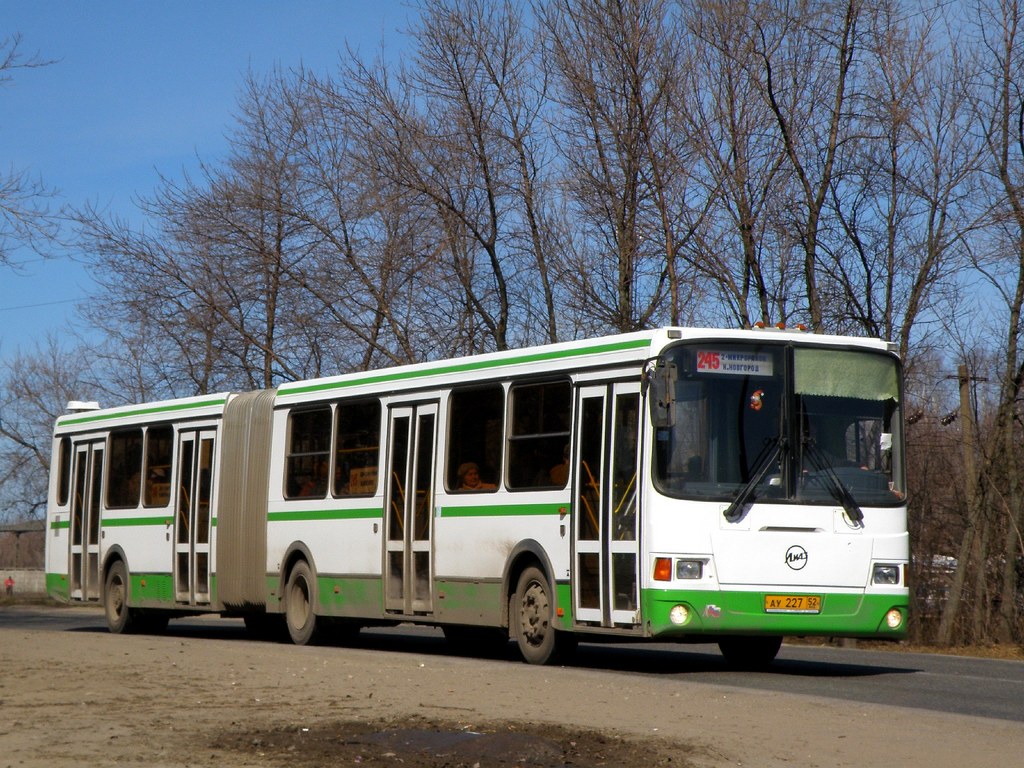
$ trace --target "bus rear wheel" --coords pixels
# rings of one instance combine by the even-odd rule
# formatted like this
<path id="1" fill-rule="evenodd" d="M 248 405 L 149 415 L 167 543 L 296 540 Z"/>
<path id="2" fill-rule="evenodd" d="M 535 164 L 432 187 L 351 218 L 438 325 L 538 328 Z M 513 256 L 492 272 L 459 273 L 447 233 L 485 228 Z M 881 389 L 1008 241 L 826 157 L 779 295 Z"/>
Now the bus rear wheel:
<path id="1" fill-rule="evenodd" d="M 525 569 L 521 575 L 512 601 L 510 618 L 518 648 L 524 660 L 532 664 L 544 664 L 555 663 L 570 649 L 572 638 L 557 631 L 553 625 L 552 620 L 554 614 L 552 589 L 547 578 L 539 568 L 532 566 Z"/>
<path id="2" fill-rule="evenodd" d="M 285 591 L 285 617 L 289 635 L 293 643 L 297 645 L 315 644 L 320 635 L 317 617 L 314 610 L 315 592 L 315 584 L 311 569 L 305 561 L 298 561 L 289 574 Z"/>
<path id="3" fill-rule="evenodd" d="M 117 561 L 112 564 L 106 575 L 103 597 L 105 614 L 109 631 L 116 634 L 122 634 L 132 631 L 134 622 L 134 614 L 128 606 L 128 584 L 127 569 L 122 561 Z"/>

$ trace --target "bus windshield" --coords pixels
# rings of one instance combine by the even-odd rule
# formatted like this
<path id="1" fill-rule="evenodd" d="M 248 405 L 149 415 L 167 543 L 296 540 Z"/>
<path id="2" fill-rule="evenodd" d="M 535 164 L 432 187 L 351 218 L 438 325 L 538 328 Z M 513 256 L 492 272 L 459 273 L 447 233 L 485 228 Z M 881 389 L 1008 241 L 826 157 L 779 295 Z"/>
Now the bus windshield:
<path id="1" fill-rule="evenodd" d="M 900 400 L 898 361 L 894 357 L 873 351 L 769 344 L 717 343 L 685 343 L 666 350 L 663 357 L 675 370 L 673 417 L 670 424 L 656 427 L 653 468 L 655 484 L 665 494 L 681 498 L 730 501 L 793 502 L 842 505 L 847 508 L 901 504 L 905 494 L 902 466 Z"/>

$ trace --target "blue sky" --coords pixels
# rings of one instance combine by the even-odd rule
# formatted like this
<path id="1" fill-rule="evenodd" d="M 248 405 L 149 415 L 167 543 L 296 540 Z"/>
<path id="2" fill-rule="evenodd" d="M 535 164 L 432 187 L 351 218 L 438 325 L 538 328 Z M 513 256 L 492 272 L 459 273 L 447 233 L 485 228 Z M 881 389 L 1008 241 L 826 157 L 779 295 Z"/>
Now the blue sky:
<path id="1" fill-rule="evenodd" d="M 347 43 L 366 57 L 398 53 L 415 12 L 407 0 L 180 0 L 171 2 L 0 0 L 0 39 L 22 34 L 22 52 L 55 61 L 45 68 L 15 71 L 13 82 L 0 89 L 0 168 L 26 169 L 60 192 L 59 202 L 79 206 L 88 202 L 134 220 L 133 197 L 151 195 L 161 174 L 174 178 L 195 166 L 197 156 L 208 162 L 223 157 L 240 86 L 248 68 L 258 73 L 301 65 L 320 73 L 334 68 Z M 21 271 L 0 270 L 0 358 L 29 351 L 49 333 L 64 334 L 75 322 L 74 307 L 89 291 L 89 276 L 70 256 L 47 262 L 25 253 Z"/>

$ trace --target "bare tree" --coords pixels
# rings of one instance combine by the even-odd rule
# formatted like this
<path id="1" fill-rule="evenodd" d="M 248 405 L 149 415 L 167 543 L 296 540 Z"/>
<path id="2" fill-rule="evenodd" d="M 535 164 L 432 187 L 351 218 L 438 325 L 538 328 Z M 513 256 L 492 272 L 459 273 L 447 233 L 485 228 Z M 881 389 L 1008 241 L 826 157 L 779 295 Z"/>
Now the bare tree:
<path id="1" fill-rule="evenodd" d="M 980 0 L 974 4 L 970 22 L 975 39 L 979 75 L 974 105 L 986 151 L 985 171 L 989 184 L 992 218 L 985 243 L 987 254 L 977 263 L 1002 301 L 996 327 L 1003 329 L 998 403 L 988 433 L 989 447 L 979 446 L 985 458 L 977 471 L 983 480 L 984 507 L 972 514 L 965 538 L 977 543 L 958 564 L 957 583 L 974 582 L 974 597 L 994 613 L 993 637 L 1001 642 L 1022 636 L 1021 609 L 1017 596 L 1021 587 L 1017 564 L 1024 555 L 1024 485 L 1020 479 L 1024 467 L 1019 454 L 1020 422 L 1018 407 L 1024 381 L 1021 341 L 1024 298 L 1024 106 L 1024 39 L 1021 35 L 1024 10 L 1019 0 Z M 954 590 L 940 630 L 940 641 L 950 642 L 962 595 Z M 986 584 L 993 560 L 998 573 L 988 600 L 978 589 Z M 984 629 L 976 620 L 971 639 L 977 640 Z M 994 556 L 989 547 L 998 545 L 992 539 L 999 539 L 1000 551 Z M 996 526 L 990 513 L 999 512 Z M 973 579 L 959 571 L 970 569 Z"/>
<path id="2" fill-rule="evenodd" d="M 774 127 L 780 137 L 797 192 L 787 214 L 792 231 L 792 246 L 801 253 L 804 299 L 811 328 L 823 330 L 824 310 L 819 278 L 821 258 L 820 245 L 824 209 L 836 174 L 844 171 L 838 163 L 851 153 L 851 144 L 857 141 L 863 109 L 863 86 L 861 70 L 866 0 L 772 0 L 755 5 L 751 43 L 758 64 L 753 73 L 772 115 Z"/>
<path id="3" fill-rule="evenodd" d="M 903 359 L 910 360 L 914 339 L 920 351 L 924 344 L 923 316 L 950 318 L 955 311 L 948 299 L 950 279 L 967 265 L 967 245 L 981 214 L 975 203 L 980 146 L 968 97 L 972 73 L 960 59 L 956 38 L 950 37 L 953 26 L 927 13 L 907 18 L 899 5 L 884 3 L 865 15 L 871 29 L 864 42 L 864 56 L 876 75 L 865 85 L 864 138 L 852 144 L 857 153 L 845 163 L 847 173 L 833 177 L 826 209 L 839 226 L 830 248 L 834 257 L 823 262 L 831 299 L 825 313 L 834 329 L 897 340 Z"/>
<path id="4" fill-rule="evenodd" d="M 436 281 L 430 288 L 449 308 L 459 330 L 452 351 L 473 352 L 535 340 L 521 335 L 531 324 L 522 312 L 537 314 L 544 339 L 558 337 L 550 252 L 540 138 L 537 134 L 544 93 L 532 76 L 534 56 L 516 3 L 485 0 L 424 3 L 420 24 L 413 32 L 417 43 L 412 64 L 404 63 L 393 75 L 382 62 L 370 64 L 353 57 L 340 77 L 338 103 L 348 110 L 347 123 L 359 144 L 363 174 L 378 190 L 378 201 L 419 208 L 436 240 L 430 248 L 423 241 L 415 257 L 433 259 L 446 266 L 447 278 L 432 269 Z M 539 303 L 530 299 L 539 292 Z"/>
<path id="5" fill-rule="evenodd" d="M 320 80 L 307 74 L 310 91 L 301 157 L 304 192 L 295 213 L 317 231 L 322 241 L 303 277 L 303 287 L 321 308 L 320 325 L 332 325 L 334 341 L 343 351 L 337 365 L 344 370 L 364 370 L 374 366 L 415 362 L 445 354 L 450 342 L 448 324 L 429 317 L 425 309 L 444 306 L 444 296 L 436 287 L 445 281 L 438 260 L 428 257 L 436 242 L 432 217 L 409 195 L 366 174 L 365 148 L 356 143 L 357 132 L 348 122 L 353 111 L 345 91 L 328 78 Z"/>
<path id="6" fill-rule="evenodd" d="M 140 210 L 160 229 L 150 232 L 136 232 L 123 221 L 105 219 L 92 209 L 78 215 L 85 251 L 93 254 L 96 277 L 105 296 L 90 314 L 99 326 L 171 339 L 176 352 L 172 363 L 189 371 L 196 393 L 222 387 L 266 387 L 317 373 L 317 348 L 303 321 L 316 312 L 302 288 L 303 265 L 320 245 L 320 237 L 314 229 L 293 214 L 302 190 L 297 158 L 302 122 L 282 94 L 290 87 L 286 77 L 277 72 L 265 82 L 250 76 L 242 100 L 238 128 L 232 140 L 233 154 L 221 170 L 203 164 L 200 182 L 187 177 L 179 184 L 165 178 L 153 197 L 139 200 Z"/>
<path id="7" fill-rule="evenodd" d="M 547 58 L 555 81 L 561 112 L 558 123 L 569 198 L 575 221 L 573 244 L 577 301 L 595 328 L 629 331 L 645 327 L 659 320 L 677 322 L 692 285 L 679 273 L 680 255 L 691 237 L 702 207 L 689 202 L 689 159 L 681 113 L 687 101 L 679 87 L 683 82 L 683 28 L 667 2 L 648 0 L 577 3 L 561 0 L 537 6 L 550 52 Z M 668 296 L 669 308 L 665 313 L 662 301 Z"/>
<path id="8" fill-rule="evenodd" d="M 15 262 L 14 251 L 18 245 L 24 245 L 39 251 L 56 236 L 57 220 L 48 206 L 55 193 L 27 170 L 11 167 L 5 170 L 0 169 L 0 265 L 11 265 Z M 10 82 L 14 70 L 36 68 L 46 66 L 53 62 L 40 58 L 39 54 L 27 55 L 22 51 L 22 35 L 16 34 L 0 39 L 0 88 Z"/>
<path id="9" fill-rule="evenodd" d="M 89 207 L 77 213 L 83 252 L 90 254 L 98 290 L 82 310 L 87 321 L 111 340 L 110 361 L 113 368 L 133 372 L 129 377 L 136 384 L 127 391 L 141 398 L 194 395 L 231 387 L 233 375 L 218 347 L 226 342 L 227 330 L 215 310 L 204 305 L 200 276 L 192 274 L 186 245 L 177 241 L 159 217 L 172 212 L 140 200 L 140 206 L 156 229 L 138 232 L 125 221 L 116 217 L 109 218 Z"/>
<path id="10" fill-rule="evenodd" d="M 0 518 L 20 520 L 41 518 L 45 515 L 53 429 L 56 418 L 64 412 L 69 401 L 95 397 L 95 390 L 88 355 L 81 349 L 62 348 L 54 338 L 50 337 L 36 346 L 35 350 L 14 356 L 3 362 L 0 410 Z"/>
<path id="11" fill-rule="evenodd" d="M 726 316 L 747 329 L 757 322 L 786 321 L 791 270 L 783 250 L 773 239 L 772 219 L 780 218 L 780 200 L 788 195 L 785 147 L 777 133 L 764 130 L 774 119 L 756 79 L 749 74 L 758 65 L 750 42 L 754 16 L 749 3 L 721 3 L 709 1 L 692 4 L 685 19 L 694 45 L 685 76 L 689 81 L 690 120 L 687 126 L 691 141 L 700 160 L 709 213 L 699 231 L 699 241 L 690 252 L 695 270 L 714 286 Z"/>

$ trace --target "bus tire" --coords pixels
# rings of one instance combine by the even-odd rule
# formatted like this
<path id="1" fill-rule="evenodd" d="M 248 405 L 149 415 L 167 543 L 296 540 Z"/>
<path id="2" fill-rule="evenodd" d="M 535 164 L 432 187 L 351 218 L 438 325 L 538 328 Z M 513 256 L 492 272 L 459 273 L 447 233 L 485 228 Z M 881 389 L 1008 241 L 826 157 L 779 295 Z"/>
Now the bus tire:
<path id="1" fill-rule="evenodd" d="M 738 637 L 724 638 L 718 642 L 720 650 L 729 666 L 735 669 L 750 671 L 756 671 L 766 669 L 774 660 L 782 644 L 782 636 L 766 636 L 764 637 Z"/>
<path id="2" fill-rule="evenodd" d="M 528 663 L 540 665 L 554 663 L 560 658 L 560 646 L 565 644 L 554 627 L 552 620 L 554 614 L 553 595 L 550 583 L 542 570 L 535 566 L 530 566 L 520 575 L 511 608 L 511 619 L 513 634 L 522 657 Z"/>
<path id="3" fill-rule="evenodd" d="M 320 636 L 317 617 L 314 610 L 315 593 L 315 584 L 311 569 L 303 559 L 295 563 L 289 574 L 285 592 L 285 617 L 289 636 L 294 644 L 299 645 L 315 644 Z"/>
<path id="4" fill-rule="evenodd" d="M 115 634 L 125 634 L 134 630 L 134 612 L 128 607 L 128 579 L 126 566 L 123 561 L 117 560 L 111 564 L 105 579 L 103 597 L 105 614 L 109 631 Z"/>

